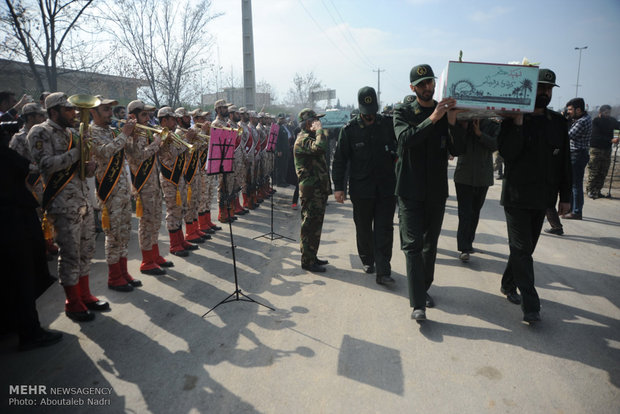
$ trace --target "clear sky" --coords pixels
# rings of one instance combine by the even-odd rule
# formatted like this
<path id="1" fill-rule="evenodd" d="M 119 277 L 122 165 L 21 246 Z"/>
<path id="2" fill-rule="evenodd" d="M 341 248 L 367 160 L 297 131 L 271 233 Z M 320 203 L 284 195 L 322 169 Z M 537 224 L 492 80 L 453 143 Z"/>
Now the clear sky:
<path id="1" fill-rule="evenodd" d="M 399 102 L 409 93 L 409 71 L 416 64 L 429 63 L 438 76 L 449 60 L 457 60 L 461 49 L 464 61 L 500 63 L 520 61 L 525 57 L 555 71 L 560 88 L 555 88 L 551 106 L 558 108 L 575 96 L 579 56 L 575 47 L 588 46 L 582 52 L 579 93 L 591 107 L 607 104 L 620 105 L 620 0 L 523 0 L 519 1 L 393 0 L 252 0 L 256 81 L 266 80 L 274 87 L 277 100 L 282 101 L 291 86 L 295 73 L 303 74 L 312 71 L 325 86 L 335 90 L 342 104 L 357 104 L 357 90 L 367 85 L 377 88 L 377 69 L 381 69 L 381 104 Z M 213 0 L 213 11 L 226 13 L 211 23 L 209 30 L 215 37 L 220 63 L 226 76 L 232 68 L 236 78 L 242 83 L 242 53 L 241 0 Z"/>

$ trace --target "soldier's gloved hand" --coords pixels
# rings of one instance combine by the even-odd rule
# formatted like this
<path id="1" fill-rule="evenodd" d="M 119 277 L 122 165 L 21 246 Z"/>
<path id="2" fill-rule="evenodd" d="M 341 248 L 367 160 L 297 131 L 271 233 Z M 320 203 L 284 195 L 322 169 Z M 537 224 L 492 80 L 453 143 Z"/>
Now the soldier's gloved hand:
<path id="1" fill-rule="evenodd" d="M 153 143 L 154 143 L 159 146 L 163 145 L 162 144 L 162 141 L 160 136 L 158 135 L 154 135 L 153 139 Z"/>
<path id="2" fill-rule="evenodd" d="M 136 120 L 134 119 L 129 119 L 125 124 L 122 129 L 122 133 L 126 136 L 129 137 L 133 132 L 134 128 L 136 124 Z"/>
<path id="3" fill-rule="evenodd" d="M 343 204 L 344 202 L 344 191 L 335 191 L 334 194 L 335 199 L 337 203 Z"/>

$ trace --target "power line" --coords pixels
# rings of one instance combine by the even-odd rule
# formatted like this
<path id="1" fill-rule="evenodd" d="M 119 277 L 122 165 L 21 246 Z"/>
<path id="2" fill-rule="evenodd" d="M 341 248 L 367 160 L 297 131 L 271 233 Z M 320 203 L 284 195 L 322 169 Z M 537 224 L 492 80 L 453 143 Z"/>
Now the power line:
<path id="1" fill-rule="evenodd" d="M 367 69 L 360 66 L 356 63 L 351 60 L 349 55 L 345 54 L 343 50 L 335 43 L 333 41 L 329 36 L 325 36 L 331 44 L 344 56 L 354 65 L 361 69 L 365 70 Z M 325 30 L 319 23 L 312 15 L 309 11 L 304 5 L 302 1 L 303 0 L 298 0 L 299 3 L 310 18 L 320 30 L 321 32 L 325 33 Z"/>

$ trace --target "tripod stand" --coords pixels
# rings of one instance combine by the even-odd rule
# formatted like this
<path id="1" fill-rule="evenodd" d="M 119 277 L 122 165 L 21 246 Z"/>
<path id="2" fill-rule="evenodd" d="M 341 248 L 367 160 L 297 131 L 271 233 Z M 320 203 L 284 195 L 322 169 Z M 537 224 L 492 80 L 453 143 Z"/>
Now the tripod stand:
<path id="1" fill-rule="evenodd" d="M 231 247 L 233 262 L 233 269 L 235 285 L 235 290 L 228 296 L 213 307 L 202 316 L 203 318 L 208 314 L 219 306 L 226 303 L 237 301 L 243 301 L 256 303 L 273 311 L 276 309 L 254 300 L 243 293 L 239 287 L 236 263 L 235 247 L 232 229 L 232 221 L 229 217 L 228 221 Z M 222 175 L 222 193 L 226 195 L 226 207 L 228 212 L 231 207 L 231 198 L 227 191 L 227 175 L 233 171 L 224 171 L 224 165 L 223 161 L 226 151 L 222 151 L 222 158 L 220 166 L 220 172 Z M 213 140 L 215 134 L 212 132 L 211 140 Z"/>
<path id="2" fill-rule="evenodd" d="M 273 228 L 274 219 L 274 215 L 273 190 L 270 193 L 270 232 L 254 237 L 253 240 L 264 237 L 269 238 L 271 241 L 281 239 L 286 239 L 294 242 L 295 240 L 280 234 L 274 232 L 274 226 Z M 274 177 L 277 177 L 276 169 L 275 156 L 274 156 L 272 164 L 272 169 L 271 180 L 272 186 L 274 181 Z"/>

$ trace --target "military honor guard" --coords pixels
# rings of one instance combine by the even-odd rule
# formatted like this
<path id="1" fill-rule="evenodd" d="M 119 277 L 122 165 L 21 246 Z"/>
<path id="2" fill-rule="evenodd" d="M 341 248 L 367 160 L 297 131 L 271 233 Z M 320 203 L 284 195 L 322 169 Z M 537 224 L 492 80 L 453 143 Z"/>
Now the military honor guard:
<path id="1" fill-rule="evenodd" d="M 447 171 L 449 154 L 458 155 L 457 148 L 463 147 L 465 131 L 456 122 L 456 99 L 446 97 L 439 102 L 433 100 L 435 89 L 435 77 L 432 69 L 428 64 L 414 66 L 410 72 L 410 87 L 417 97 L 413 102 L 400 105 L 394 111 L 393 123 L 398 144 L 396 170 L 396 185 L 395 194 L 398 195 L 401 247 L 405 255 L 410 305 L 413 309 L 411 318 L 420 321 L 426 320 L 426 308 L 434 307 L 434 301 L 428 293 L 433 282 L 438 241 L 442 225 L 448 191 Z"/>
<path id="2" fill-rule="evenodd" d="M 350 165 L 349 188 L 353 209 L 358 254 L 366 273 L 376 273 L 376 284 L 391 284 L 395 282 L 391 275 L 391 264 L 393 237 L 393 220 L 395 208 L 395 198 L 394 193 L 396 178 L 394 170 L 397 143 L 394 133 L 392 118 L 378 114 L 378 103 L 375 90 L 371 87 L 363 87 L 358 92 L 358 104 L 360 113 L 341 129 L 332 165 L 332 175 L 337 203 L 344 203 L 344 188 L 347 184 L 345 179 L 347 166 Z"/>
<path id="3" fill-rule="evenodd" d="M 151 275 L 162 275 L 166 273 L 164 268 L 173 266 L 172 262 L 166 260 L 160 255 L 158 243 L 159 232 L 162 216 L 162 196 L 156 162 L 158 153 L 162 143 L 159 135 L 153 134 L 153 130 L 148 124 L 150 118 L 148 113 L 156 108 L 139 100 L 134 100 L 128 104 L 127 109 L 130 119 L 135 120 L 136 126 L 131 137 L 124 148 L 130 169 L 131 181 L 136 202 L 136 215 L 139 219 L 138 230 L 138 237 L 142 255 L 142 261 L 140 267 L 141 273 Z"/>
<path id="4" fill-rule="evenodd" d="M 95 163 L 82 158 L 80 139 L 71 132 L 76 114 L 75 106 L 69 102 L 67 96 L 61 92 L 55 92 L 46 97 L 45 104 L 49 117 L 47 121 L 32 127 L 27 138 L 32 158 L 39 167 L 45 186 L 41 204 L 47 215 L 57 229 L 56 240 L 59 247 L 58 276 L 66 294 L 65 314 L 74 321 L 90 321 L 95 317 L 91 310 L 101 311 L 110 309 L 109 303 L 100 300 L 91 294 L 89 284 L 90 265 L 95 249 L 94 237 L 95 233 L 93 209 L 88 200 L 88 187 L 85 180 L 79 172 L 82 161 L 86 177 L 94 174 Z"/>
<path id="5" fill-rule="evenodd" d="M 94 122 L 90 127 L 90 134 L 92 142 L 92 156 L 97 165 L 95 173 L 97 197 L 102 214 L 102 226 L 105 236 L 105 244 L 106 260 L 108 264 L 108 287 L 113 290 L 128 292 L 142 285 L 140 281 L 135 279 L 128 273 L 127 264 L 128 247 L 131 228 L 131 196 L 128 177 L 125 167 L 125 146 L 134 129 L 135 120 L 126 121 L 119 134 L 110 127 L 113 113 L 113 106 L 118 105 L 118 101 L 99 97 L 101 101 L 100 105 L 90 110 Z"/>
<path id="6" fill-rule="evenodd" d="M 157 114 L 161 127 L 168 129 L 168 134 L 158 153 L 160 172 L 160 181 L 166 205 L 166 223 L 170 238 L 170 253 L 180 257 L 188 257 L 189 251 L 199 249 L 197 246 L 186 241 L 182 230 L 182 226 L 187 206 L 187 196 L 184 175 L 188 146 L 189 145 L 173 132 L 176 128 L 178 116 L 171 107 L 161 107 Z"/>

